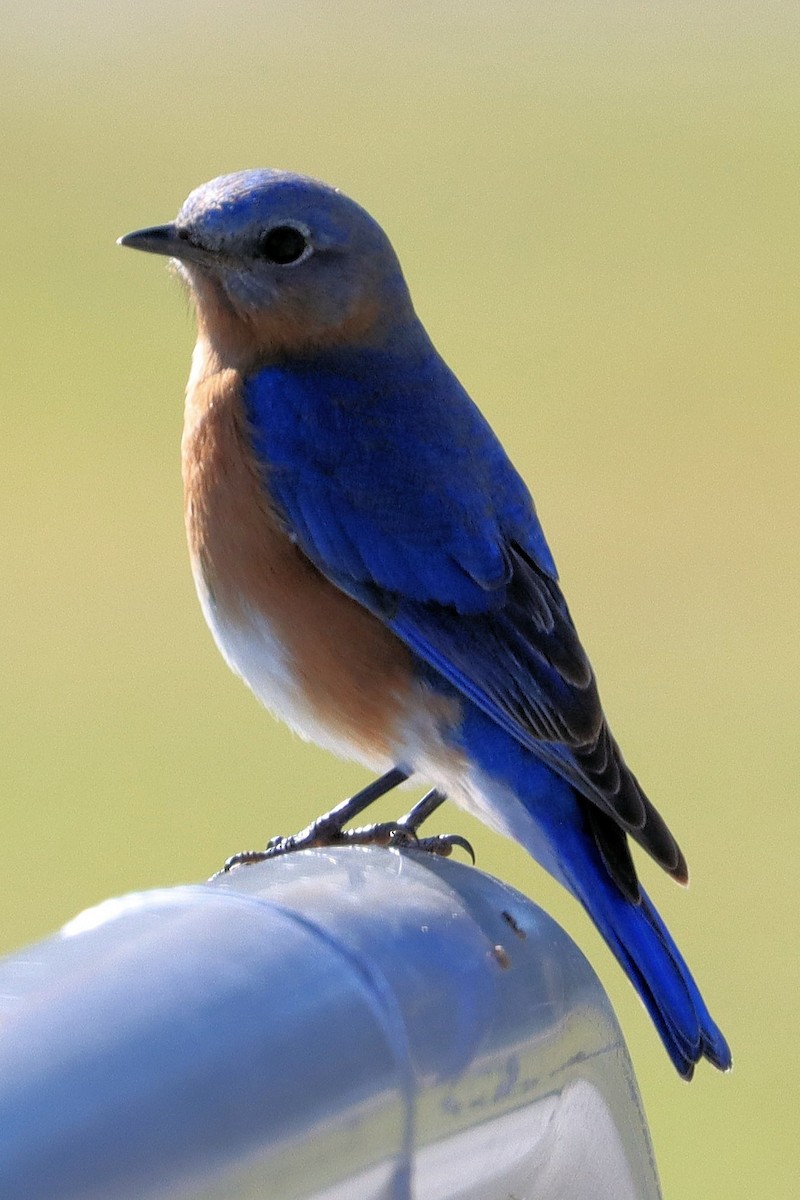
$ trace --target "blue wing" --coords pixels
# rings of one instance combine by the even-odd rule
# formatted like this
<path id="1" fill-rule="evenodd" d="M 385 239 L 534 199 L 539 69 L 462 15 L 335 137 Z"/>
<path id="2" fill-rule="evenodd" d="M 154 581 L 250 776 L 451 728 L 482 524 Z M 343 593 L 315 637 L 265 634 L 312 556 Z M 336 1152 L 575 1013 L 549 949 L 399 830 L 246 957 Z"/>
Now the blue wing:
<path id="1" fill-rule="evenodd" d="M 381 617 L 419 657 L 578 790 L 597 810 L 589 819 L 613 874 L 625 891 L 637 895 L 633 868 L 621 831 L 630 832 L 671 874 L 684 879 L 687 868 L 676 842 L 626 766 L 605 722 L 591 666 L 582 648 L 557 581 L 557 574 L 529 493 L 490 428 L 443 361 L 430 347 L 410 363 L 380 352 L 340 353 L 306 364 L 269 365 L 250 378 L 245 387 L 245 403 L 254 449 L 266 472 L 268 488 L 294 540 L 325 576 Z"/>
<path id="2" fill-rule="evenodd" d="M 400 370 L 390 355 L 363 351 L 356 356 L 340 354 L 306 364 L 266 367 L 246 382 L 245 401 L 256 453 L 268 469 L 268 488 L 283 509 L 300 545 L 325 574 L 360 598 L 362 589 L 451 606 L 459 612 L 480 612 L 502 604 L 511 569 L 500 527 L 512 529 L 544 571 L 555 578 L 555 568 L 527 491 L 487 424 L 444 364 L 433 352 L 414 370 Z"/>

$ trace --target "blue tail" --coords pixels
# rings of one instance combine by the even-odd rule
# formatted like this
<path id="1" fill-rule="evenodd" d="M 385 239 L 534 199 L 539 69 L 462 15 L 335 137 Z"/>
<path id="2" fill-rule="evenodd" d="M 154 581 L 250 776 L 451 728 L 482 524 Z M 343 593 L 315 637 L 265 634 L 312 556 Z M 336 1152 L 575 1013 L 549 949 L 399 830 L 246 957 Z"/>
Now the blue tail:
<path id="1" fill-rule="evenodd" d="M 459 742 L 478 770 L 472 781 L 487 803 L 495 826 L 516 839 L 581 902 L 641 997 L 680 1076 L 691 1079 L 695 1064 L 705 1057 L 721 1071 L 732 1067 L 729 1046 L 711 1017 L 693 977 L 654 906 L 637 881 L 629 855 L 630 880 L 623 879 L 628 895 L 609 865 L 609 846 L 602 851 L 595 833 L 598 821 L 589 801 L 578 795 L 572 786 L 474 708 L 469 710 L 460 731 Z M 617 828 L 620 841 L 625 842 L 624 834 Z M 641 895 L 638 904 L 628 897 Z"/>
<path id="2" fill-rule="evenodd" d="M 732 1064 L 730 1049 L 723 1035 L 711 1017 L 688 967 L 647 894 L 641 888 L 641 903 L 635 906 L 622 895 L 606 873 L 591 843 L 581 848 L 583 861 L 575 871 L 561 859 L 570 889 L 581 902 L 633 984 L 650 1014 L 673 1063 L 682 1078 L 691 1079 L 695 1064 L 705 1057 L 720 1070 L 728 1070 Z"/>

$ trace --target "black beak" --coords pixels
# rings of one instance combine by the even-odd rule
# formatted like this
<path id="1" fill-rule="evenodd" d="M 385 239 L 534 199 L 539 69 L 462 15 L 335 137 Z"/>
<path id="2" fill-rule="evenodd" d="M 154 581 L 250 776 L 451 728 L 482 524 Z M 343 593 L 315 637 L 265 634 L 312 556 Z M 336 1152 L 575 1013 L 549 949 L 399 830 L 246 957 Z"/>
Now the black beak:
<path id="1" fill-rule="evenodd" d="M 145 228 L 129 233 L 119 238 L 117 244 L 134 249 L 175 258 L 184 261 L 208 262 L 213 256 L 206 250 L 192 242 L 184 231 L 180 229 L 173 223 Z"/>

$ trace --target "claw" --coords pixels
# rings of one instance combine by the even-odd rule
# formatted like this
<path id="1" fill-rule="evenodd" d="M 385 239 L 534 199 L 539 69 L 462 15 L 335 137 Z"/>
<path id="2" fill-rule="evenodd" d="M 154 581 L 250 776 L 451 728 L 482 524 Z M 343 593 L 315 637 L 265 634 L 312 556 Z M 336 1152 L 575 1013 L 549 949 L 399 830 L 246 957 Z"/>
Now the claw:
<path id="1" fill-rule="evenodd" d="M 260 862 L 297 850 L 342 844 L 348 840 L 348 836 L 343 829 L 344 825 L 364 810 L 377 799 L 393 789 L 408 778 L 408 773 L 399 768 L 393 768 L 319 818 L 297 834 L 286 837 L 275 837 L 270 840 L 265 849 L 240 852 L 230 857 L 224 864 L 219 874 L 227 873 L 235 867 Z"/>
<path id="2" fill-rule="evenodd" d="M 473 866 L 477 863 L 474 849 L 469 841 L 461 835 L 451 834 L 441 834 L 417 840 L 417 849 L 448 858 L 456 847 L 463 849 L 469 856 Z"/>
<path id="3" fill-rule="evenodd" d="M 235 867 L 242 865 L 247 865 L 263 861 L 267 856 L 267 852 L 263 850 L 252 850 L 239 852 L 229 857 L 224 863 L 220 871 L 216 873 L 217 875 L 227 873 Z"/>
<path id="4" fill-rule="evenodd" d="M 423 838 L 418 837 L 419 828 L 445 800 L 447 796 L 433 788 L 406 814 L 397 821 L 377 824 L 350 831 L 343 831 L 342 838 L 349 844 L 390 845 L 399 849 L 415 849 L 448 858 L 456 847 L 463 849 L 470 857 L 474 866 L 476 861 L 474 849 L 467 839 L 457 834 L 441 834 Z"/>
<path id="5" fill-rule="evenodd" d="M 420 850 L 447 858 L 457 846 L 470 856 L 474 866 L 476 860 L 473 846 L 461 835 L 443 834 L 422 838 L 418 836 L 418 829 L 447 798 L 443 793 L 435 789 L 429 792 L 407 813 L 397 821 L 377 823 L 346 831 L 343 826 L 380 797 L 408 778 L 407 773 L 395 767 L 293 836 L 271 838 L 265 849 L 239 852 L 227 859 L 219 874 L 227 873 L 236 867 L 265 861 L 297 850 L 342 845 L 371 845 Z"/>

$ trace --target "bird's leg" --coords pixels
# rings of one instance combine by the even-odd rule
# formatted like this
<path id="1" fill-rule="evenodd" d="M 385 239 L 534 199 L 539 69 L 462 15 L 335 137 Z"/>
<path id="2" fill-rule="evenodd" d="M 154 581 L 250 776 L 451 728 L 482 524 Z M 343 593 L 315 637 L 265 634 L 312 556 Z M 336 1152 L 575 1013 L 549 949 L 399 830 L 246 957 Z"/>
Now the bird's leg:
<path id="1" fill-rule="evenodd" d="M 341 844 L 350 839 L 343 826 L 355 818 L 379 798 L 386 794 L 408 778 L 409 774 L 399 768 L 393 768 L 319 818 L 295 835 L 272 838 L 265 849 L 239 852 L 228 859 L 221 870 L 225 873 L 235 866 L 258 862 L 296 850 Z"/>
<path id="2" fill-rule="evenodd" d="M 463 848 L 475 862 L 474 852 L 468 840 L 456 834 L 419 838 L 418 829 L 446 799 L 445 794 L 435 789 L 427 793 L 411 810 L 398 820 L 373 824 L 347 831 L 343 827 L 381 797 L 406 780 L 410 775 L 398 768 L 393 768 L 316 820 L 298 834 L 272 838 L 265 849 L 241 852 L 228 859 L 222 869 L 223 874 L 236 866 L 264 861 L 296 850 L 339 845 L 375 845 L 417 849 L 448 857 L 456 846 Z"/>
<path id="3" fill-rule="evenodd" d="M 396 821 L 385 822 L 342 832 L 347 844 L 374 844 L 421 850 L 444 857 L 448 857 L 456 846 L 464 849 L 475 864 L 475 853 L 468 840 L 457 834 L 441 834 L 423 838 L 418 837 L 418 829 L 446 800 L 446 794 L 434 788 L 424 795 L 420 801 L 407 813 Z"/>

